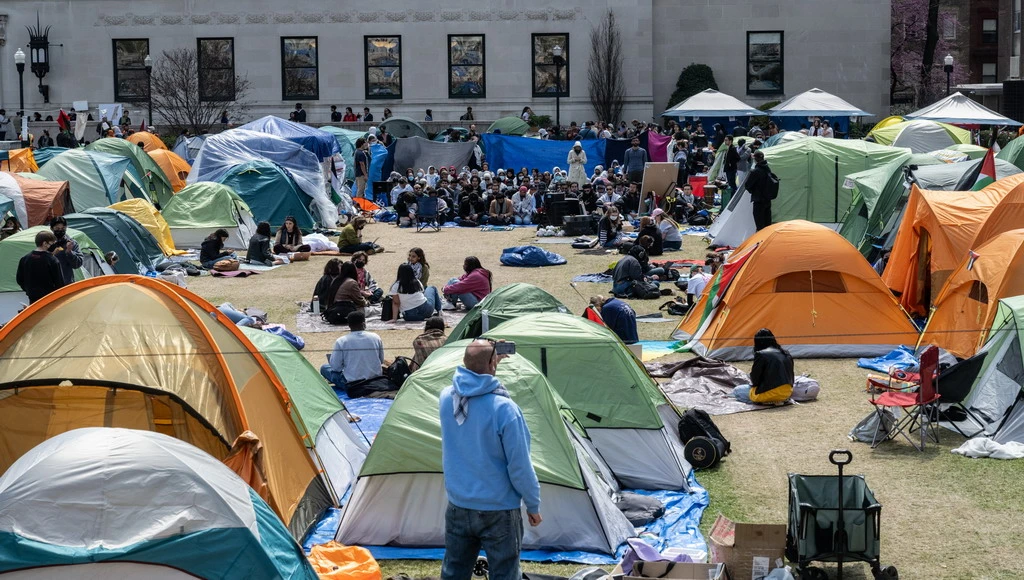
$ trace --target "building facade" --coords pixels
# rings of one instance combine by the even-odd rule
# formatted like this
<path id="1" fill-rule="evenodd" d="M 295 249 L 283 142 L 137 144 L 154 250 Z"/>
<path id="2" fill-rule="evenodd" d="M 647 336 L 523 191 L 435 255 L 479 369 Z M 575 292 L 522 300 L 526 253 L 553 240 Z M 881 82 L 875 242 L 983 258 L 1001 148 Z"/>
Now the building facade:
<path id="1" fill-rule="evenodd" d="M 591 31 L 611 8 L 615 13 L 623 39 L 624 119 L 650 120 L 666 109 L 680 71 L 692 62 L 710 65 L 721 90 L 754 105 L 787 98 L 814 86 L 836 94 L 862 108 L 884 117 L 888 108 L 889 6 L 887 0 L 573 0 L 553 6 L 545 0 L 389 0 L 377 4 L 296 0 L 284 4 L 267 0 L 227 0 L 215 4 L 193 0 L 6 0 L 0 4 L 0 105 L 10 113 L 18 109 L 20 94 L 13 54 L 19 47 L 28 54 L 29 27 L 49 27 L 49 71 L 41 82 L 49 88 L 47 104 L 28 65 L 24 74 L 25 111 L 49 116 L 77 101 L 126 104 L 134 119 L 143 117 L 148 89 L 144 58 L 148 53 L 158 67 L 165 51 L 188 47 L 199 54 L 199 94 L 230 94 L 235 73 L 249 80 L 250 117 L 285 113 L 302 101 L 309 122 L 329 122 L 329 106 L 369 108 L 378 121 L 385 106 L 397 115 L 423 120 L 425 109 L 432 109 L 434 121 L 457 120 L 470 106 L 480 121 L 520 113 L 525 106 L 554 119 L 557 93 L 562 123 L 594 118 L 588 95 L 588 62 L 591 50 Z M 555 47 L 561 48 L 564 67 L 553 64 Z"/>

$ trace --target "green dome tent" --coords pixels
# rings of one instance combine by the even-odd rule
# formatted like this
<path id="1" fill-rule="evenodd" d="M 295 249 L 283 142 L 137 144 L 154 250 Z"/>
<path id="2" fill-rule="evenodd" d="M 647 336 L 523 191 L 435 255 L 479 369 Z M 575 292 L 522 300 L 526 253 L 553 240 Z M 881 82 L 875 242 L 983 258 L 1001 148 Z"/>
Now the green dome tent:
<path id="1" fill-rule="evenodd" d="M 225 229 L 230 234 L 225 246 L 229 248 L 247 248 L 248 242 L 255 232 L 256 225 L 248 206 L 230 187 L 215 182 L 198 182 L 187 186 L 177 193 L 162 210 L 161 214 L 171 229 L 171 235 L 177 248 L 198 248 L 205 239 L 217 229 Z"/>
<path id="2" fill-rule="evenodd" d="M 424 365 L 406 380 L 386 417 L 363 466 L 353 494 L 345 508 L 336 539 L 346 545 L 389 545 L 427 547 L 444 547 L 444 512 L 447 505 L 442 468 L 439 396 L 450 384 L 470 340 L 454 342 L 434 352 Z M 589 453 L 585 438 L 568 425 L 560 410 L 564 406 L 538 369 L 522 356 L 514 355 L 500 362 L 496 375 L 522 411 L 531 435 L 531 459 L 539 480 L 544 504 L 544 525 L 525 529 L 524 549 L 582 550 L 613 554 L 619 544 L 635 534 L 632 527 L 610 500 L 616 486 L 608 478 L 600 457 Z"/>
<path id="3" fill-rule="evenodd" d="M 134 219 L 120 211 L 107 208 L 91 208 L 80 213 L 66 214 L 68 226 L 86 233 L 100 248 L 105 253 L 111 251 L 116 252 L 120 259 L 113 267 L 115 274 L 144 274 L 155 269 L 157 265 L 165 260 L 165 256 L 154 236 Z"/>
<path id="4" fill-rule="evenodd" d="M 525 283 L 514 283 L 496 289 L 470 310 L 454 329 L 450 332 L 447 342 L 451 343 L 466 338 L 475 338 L 504 322 L 528 313 L 551 312 L 569 313 L 569 311 L 564 304 L 547 292 L 531 284 Z"/>
<path id="5" fill-rule="evenodd" d="M 290 176 L 278 165 L 270 161 L 258 160 L 234 166 L 217 181 L 231 188 L 245 201 L 256 221 L 267 221 L 275 228 L 281 226 L 287 216 L 294 216 L 299 228 L 312 229 L 315 221 L 308 209 L 313 200 L 301 190 Z"/>
<path id="6" fill-rule="evenodd" d="M 68 181 L 73 208 L 80 211 L 94 207 L 103 207 L 131 198 L 141 198 L 152 202 L 142 179 L 133 167 L 131 160 L 125 157 L 96 151 L 89 151 L 79 148 L 66 151 L 54 157 L 39 170 L 38 175 L 49 181 Z"/>
<path id="7" fill-rule="evenodd" d="M 677 431 L 679 415 L 641 363 L 611 330 L 571 314 L 541 313 L 522 315 L 498 326 L 481 336 L 485 338 L 510 340 L 517 342 L 517 352 L 538 367 L 574 414 L 623 487 L 642 489 L 686 489 L 689 466 L 684 458 Z"/>
<path id="8" fill-rule="evenodd" d="M 88 151 L 97 151 L 130 158 L 138 175 L 142 177 L 152 200 L 158 201 L 162 205 L 168 201 L 173 194 L 173 190 L 168 178 L 160 167 L 143 148 L 125 139 L 108 137 L 95 140 L 84 148 Z"/>
<path id="9" fill-rule="evenodd" d="M 397 116 L 393 116 L 380 123 L 379 127 L 383 129 L 388 133 L 397 138 L 412 137 L 421 137 L 427 140 L 428 134 L 424 127 L 418 122 L 410 118 Z"/>
<path id="10" fill-rule="evenodd" d="M 1024 138 L 1017 137 L 1006 144 L 996 155 L 997 159 L 1001 159 L 1009 162 L 1016 166 L 1020 169 L 1024 170 Z"/>
<path id="11" fill-rule="evenodd" d="M 518 117 L 512 116 L 506 116 L 498 119 L 491 124 L 486 131 L 488 133 L 494 133 L 498 131 L 504 135 L 508 135 L 523 136 L 529 129 L 529 124 Z"/>

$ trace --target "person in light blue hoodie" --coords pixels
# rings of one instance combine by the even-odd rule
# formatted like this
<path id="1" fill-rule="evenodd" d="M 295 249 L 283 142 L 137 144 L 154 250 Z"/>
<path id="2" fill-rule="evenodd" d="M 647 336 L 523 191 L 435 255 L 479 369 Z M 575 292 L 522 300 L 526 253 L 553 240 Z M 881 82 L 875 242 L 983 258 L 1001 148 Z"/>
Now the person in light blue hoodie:
<path id="1" fill-rule="evenodd" d="M 442 462 L 448 502 L 446 513 L 445 553 L 441 574 L 442 580 L 470 580 L 478 554 L 482 548 L 488 558 L 490 580 L 521 580 L 520 553 L 523 536 L 521 506 L 525 504 L 530 526 L 541 525 L 540 504 L 540 486 L 530 458 L 530 434 L 521 411 L 495 376 L 497 365 L 504 356 L 497 355 L 494 341 L 477 339 L 467 347 L 462 366 L 457 367 L 452 386 L 445 389 L 440 395 L 440 413 L 442 444 Z"/>

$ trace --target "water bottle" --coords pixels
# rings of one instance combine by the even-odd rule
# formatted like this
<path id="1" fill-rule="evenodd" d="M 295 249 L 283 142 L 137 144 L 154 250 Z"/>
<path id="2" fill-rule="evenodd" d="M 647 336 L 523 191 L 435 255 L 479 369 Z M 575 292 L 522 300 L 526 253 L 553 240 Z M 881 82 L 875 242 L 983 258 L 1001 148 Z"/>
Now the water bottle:
<path id="1" fill-rule="evenodd" d="M 316 315 L 321 315 L 321 309 L 318 296 L 314 295 L 312 299 L 312 312 Z"/>

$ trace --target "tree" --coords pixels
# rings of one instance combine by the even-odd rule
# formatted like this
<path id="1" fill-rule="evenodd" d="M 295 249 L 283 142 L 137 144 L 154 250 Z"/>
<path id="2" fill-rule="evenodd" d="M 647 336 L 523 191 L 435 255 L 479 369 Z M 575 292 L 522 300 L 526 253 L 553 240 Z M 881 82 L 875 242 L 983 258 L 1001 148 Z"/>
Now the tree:
<path id="1" fill-rule="evenodd" d="M 609 123 L 614 123 L 620 120 L 623 108 L 625 89 L 622 77 L 623 61 L 622 36 L 613 11 L 609 10 L 600 23 L 591 29 L 591 49 L 588 73 L 590 102 L 598 118 Z"/>
<path id="2" fill-rule="evenodd" d="M 189 129 L 197 134 L 206 131 L 219 120 L 223 111 L 227 111 L 229 118 L 243 116 L 251 104 L 247 99 L 250 83 L 246 78 L 236 75 L 227 81 L 213 82 L 203 88 L 205 93 L 200 97 L 200 77 L 198 55 L 195 49 L 179 48 L 164 52 L 152 72 L 152 105 L 154 113 L 163 119 L 163 123 L 181 129 Z"/>
<path id="3" fill-rule="evenodd" d="M 687 99 L 705 90 L 710 89 L 718 90 L 718 86 L 715 80 L 712 69 L 708 66 L 704 64 L 692 63 L 681 71 L 676 84 L 676 90 L 671 96 L 668 104 L 666 108 L 670 108 Z"/>
<path id="4" fill-rule="evenodd" d="M 958 23 L 953 14 L 939 14 L 938 9 L 938 0 L 891 0 L 891 27 L 890 92 L 891 100 L 895 102 L 900 93 L 912 94 L 914 109 L 929 104 L 945 94 L 946 77 L 942 66 L 941 57 L 948 53 L 957 53 L 957 47 L 945 39 L 941 32 L 950 27 L 955 27 L 955 36 L 959 37 L 966 33 L 966 28 Z M 969 80 L 969 71 L 965 62 L 955 68 L 951 78 L 952 85 Z"/>

